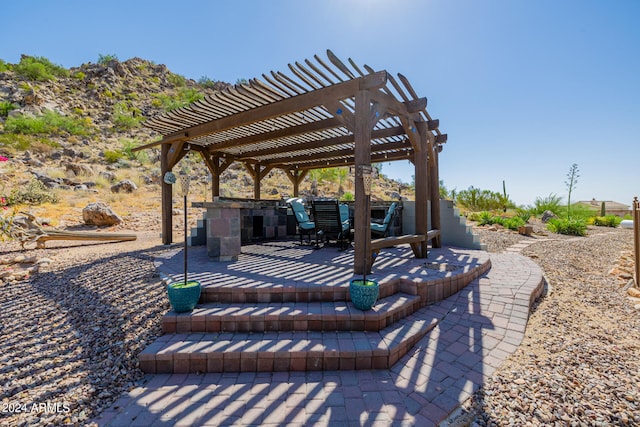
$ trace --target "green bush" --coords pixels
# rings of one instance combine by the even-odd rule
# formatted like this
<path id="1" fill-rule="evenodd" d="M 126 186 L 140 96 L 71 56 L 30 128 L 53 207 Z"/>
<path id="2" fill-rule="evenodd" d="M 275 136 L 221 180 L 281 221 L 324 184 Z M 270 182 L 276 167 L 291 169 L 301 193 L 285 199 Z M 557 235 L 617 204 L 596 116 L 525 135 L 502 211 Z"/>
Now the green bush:
<path id="1" fill-rule="evenodd" d="M 19 134 L 34 135 L 51 135 L 49 134 L 61 135 L 68 134 L 82 136 L 86 136 L 91 134 L 93 129 L 89 118 L 76 118 L 65 116 L 52 111 L 47 111 L 42 116 L 36 117 L 18 116 L 8 117 L 4 126 L 6 132 Z"/>
<path id="2" fill-rule="evenodd" d="M 599 210 L 600 209 L 595 209 L 585 205 L 581 204 L 572 204 L 570 211 L 570 217 L 576 219 L 581 219 L 585 221 L 596 216 Z"/>
<path id="3" fill-rule="evenodd" d="M 67 77 L 69 74 L 68 70 L 58 65 L 54 64 L 46 58 L 40 57 L 22 56 L 20 63 L 13 66 L 14 71 L 20 76 L 33 81 L 47 81 L 54 80 L 58 77 Z"/>
<path id="4" fill-rule="evenodd" d="M 208 77 L 207 76 L 203 76 L 198 80 L 198 84 L 204 88 L 209 88 L 214 89 L 216 84 L 216 82 Z"/>
<path id="5" fill-rule="evenodd" d="M 118 61 L 118 59 L 117 55 L 113 54 L 109 54 L 105 55 L 99 54 L 98 63 L 98 64 L 102 65 L 106 65 L 110 62 L 114 60 Z"/>
<path id="6" fill-rule="evenodd" d="M 181 87 L 185 86 L 186 82 L 186 78 L 185 77 L 178 74 L 173 73 L 169 73 L 167 77 L 168 82 L 174 85 L 174 86 Z"/>
<path id="7" fill-rule="evenodd" d="M 599 216 L 595 217 L 594 221 L 594 225 L 599 226 L 603 226 L 612 227 L 614 228 L 619 226 L 622 220 L 623 219 L 619 217 L 614 215 L 608 215 L 604 216 Z"/>
<path id="8" fill-rule="evenodd" d="M 7 147 L 11 151 L 15 150 L 19 151 L 23 151 L 39 145 L 55 148 L 59 147 L 60 144 L 47 138 L 37 137 L 29 135 L 25 135 L 10 133 L 2 133 L 0 136 L 0 147 Z"/>
<path id="9" fill-rule="evenodd" d="M 123 140 L 119 142 L 123 145 L 122 146 L 121 152 L 128 160 L 137 160 L 142 163 L 148 162 L 148 155 L 146 151 L 133 151 L 139 144 L 134 141 L 130 140 Z"/>
<path id="10" fill-rule="evenodd" d="M 71 76 L 75 79 L 79 80 L 83 80 L 86 76 L 86 74 L 85 73 L 81 71 L 77 71 Z"/>
<path id="11" fill-rule="evenodd" d="M 486 211 L 481 211 L 477 216 L 477 220 L 479 225 L 490 225 L 494 223 L 493 220 L 493 216 L 490 212 Z"/>
<path id="12" fill-rule="evenodd" d="M 516 210 L 516 216 L 524 221 L 524 223 L 528 223 L 529 220 L 531 216 L 531 212 L 528 210 L 519 208 L 519 209 Z"/>
<path id="13" fill-rule="evenodd" d="M 518 230 L 519 227 L 522 226 L 526 225 L 526 221 L 524 221 L 521 217 L 515 216 L 515 217 L 503 219 L 502 224 L 505 228 L 507 228 L 511 230 Z"/>
<path id="14" fill-rule="evenodd" d="M 534 203 L 534 207 L 530 211 L 535 215 L 541 215 L 544 211 L 549 211 L 553 212 L 556 216 L 560 216 L 561 212 L 561 208 L 560 203 L 562 198 L 552 193 L 548 196 L 543 198 L 537 197 Z"/>
<path id="15" fill-rule="evenodd" d="M 7 64 L 4 60 L 0 59 L 0 72 L 4 72 L 9 70 L 11 69 L 9 64 Z"/>
<path id="16" fill-rule="evenodd" d="M 355 199 L 353 193 L 349 192 L 345 192 L 342 197 L 342 200 L 345 201 L 354 201 Z"/>
<path id="17" fill-rule="evenodd" d="M 515 207 L 514 203 L 506 198 L 502 193 L 479 189 L 472 186 L 467 189 L 458 192 L 455 198 L 457 204 L 473 211 L 493 211 L 502 210 L 506 207 L 511 208 Z"/>
<path id="18" fill-rule="evenodd" d="M 115 163 L 117 162 L 124 157 L 124 155 L 121 151 L 107 150 L 104 153 L 104 158 L 106 162 L 111 163 Z"/>
<path id="19" fill-rule="evenodd" d="M 8 101 L 0 101 L 0 117 L 7 117 L 9 112 L 13 110 L 18 108 L 18 106 Z"/>
<path id="20" fill-rule="evenodd" d="M 580 236 L 586 235 L 587 225 L 585 219 L 575 219 L 577 218 L 563 219 L 555 218 L 550 220 L 547 224 L 547 228 L 552 232 L 560 234 Z"/>
<path id="21" fill-rule="evenodd" d="M 156 107 L 162 108 L 166 111 L 170 111 L 190 104 L 205 97 L 203 94 L 194 89 L 184 88 L 180 88 L 176 96 L 172 96 L 165 94 L 155 94 L 155 100 L 151 103 Z"/>
<path id="22" fill-rule="evenodd" d="M 125 102 L 118 102 L 113 109 L 112 121 L 116 129 L 121 130 L 126 130 L 138 127 L 143 118 L 140 112 L 140 110 Z"/>
<path id="23" fill-rule="evenodd" d="M 36 205 L 48 202 L 55 203 L 58 201 L 57 195 L 48 189 L 39 181 L 33 178 L 27 185 L 26 187 L 17 188 L 12 190 L 12 191 L 7 199 L 7 205 L 23 204 Z"/>

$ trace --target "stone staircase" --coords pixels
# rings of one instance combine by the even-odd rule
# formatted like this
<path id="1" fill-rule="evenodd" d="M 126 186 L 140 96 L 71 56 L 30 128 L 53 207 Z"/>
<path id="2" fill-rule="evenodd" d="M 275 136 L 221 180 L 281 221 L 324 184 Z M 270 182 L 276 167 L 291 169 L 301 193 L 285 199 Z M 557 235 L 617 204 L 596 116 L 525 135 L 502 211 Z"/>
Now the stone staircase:
<path id="1" fill-rule="evenodd" d="M 348 284 L 329 286 L 315 283 L 271 284 L 262 282 L 248 283 L 238 286 L 224 280 L 203 285 L 200 304 L 190 313 L 168 312 L 162 319 L 163 335 L 139 355 L 140 368 L 147 373 L 248 372 L 374 369 L 389 369 L 402 357 L 446 315 L 430 305 L 454 294 L 491 268 L 488 256 L 478 261 L 425 280 L 393 274 L 385 280 L 380 280 L 380 298 L 371 310 L 364 312 L 354 307 L 349 298 Z"/>
<path id="2" fill-rule="evenodd" d="M 486 244 L 480 242 L 480 237 L 473 233 L 471 225 L 466 224 L 466 218 L 460 214 L 459 209 L 454 206 L 452 200 L 440 199 L 441 228 L 442 244 L 446 246 L 453 246 L 472 249 L 482 250 L 486 250 Z"/>

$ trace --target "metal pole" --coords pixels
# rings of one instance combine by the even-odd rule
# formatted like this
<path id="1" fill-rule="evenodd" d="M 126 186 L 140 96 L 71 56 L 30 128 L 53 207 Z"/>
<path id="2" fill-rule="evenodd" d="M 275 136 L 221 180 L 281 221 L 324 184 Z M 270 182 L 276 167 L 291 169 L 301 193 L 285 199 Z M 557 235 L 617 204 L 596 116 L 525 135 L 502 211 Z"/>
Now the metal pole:
<path id="1" fill-rule="evenodd" d="M 639 281 L 640 279 L 640 219 L 640 202 L 636 195 L 633 202 L 633 212 L 634 234 L 634 254 L 635 276 L 635 286 L 640 287 Z"/>
<path id="2" fill-rule="evenodd" d="M 188 195 L 184 194 L 184 230 L 184 278 L 185 288 L 187 284 L 187 261 L 188 257 L 187 256 L 187 232 L 188 228 L 187 217 L 187 196 Z"/>

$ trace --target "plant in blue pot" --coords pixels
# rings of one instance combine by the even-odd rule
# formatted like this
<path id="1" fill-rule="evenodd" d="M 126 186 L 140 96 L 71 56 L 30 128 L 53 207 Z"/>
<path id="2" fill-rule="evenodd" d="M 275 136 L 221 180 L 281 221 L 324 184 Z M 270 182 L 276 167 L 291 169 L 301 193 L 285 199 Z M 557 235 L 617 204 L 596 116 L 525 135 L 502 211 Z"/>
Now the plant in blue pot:
<path id="1" fill-rule="evenodd" d="M 184 263 L 184 280 L 174 282 L 167 284 L 167 294 L 172 307 L 175 312 L 188 312 L 193 310 L 197 304 L 199 300 L 201 292 L 201 284 L 195 280 L 188 280 L 188 256 L 187 233 L 188 229 L 187 208 L 187 200 L 190 176 L 185 171 L 181 176 L 181 187 L 183 195 L 184 211 Z M 172 172 L 167 172 L 164 177 L 164 182 L 170 185 L 174 184 L 177 180 L 175 176 Z"/>

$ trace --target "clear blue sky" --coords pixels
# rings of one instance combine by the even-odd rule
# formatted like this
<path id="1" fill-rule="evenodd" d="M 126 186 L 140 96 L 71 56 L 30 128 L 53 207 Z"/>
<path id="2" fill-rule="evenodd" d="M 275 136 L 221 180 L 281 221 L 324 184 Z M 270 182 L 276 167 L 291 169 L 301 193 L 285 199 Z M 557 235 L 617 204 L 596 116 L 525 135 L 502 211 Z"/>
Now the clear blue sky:
<path id="1" fill-rule="evenodd" d="M 441 130 L 450 136 L 440 159 L 440 174 L 447 188 L 466 189 L 469 185 L 500 192 L 505 179 L 508 193 L 517 204 L 532 204 L 536 197 L 556 193 L 566 201 L 566 175 L 573 162 L 579 165 L 580 176 L 571 200 L 613 200 L 629 204 L 640 188 L 640 1 L 544 0 L 526 1 L 438 0 L 216 1 L 191 0 L 173 1 L 46 1 L 25 0 L 3 2 L 0 28 L 0 58 L 11 63 L 18 63 L 21 53 L 46 57 L 66 68 L 98 60 L 99 55 L 115 54 L 122 61 L 136 56 L 167 65 L 171 71 L 195 79 L 205 76 L 233 83 L 239 78 L 252 78 L 273 70 L 287 71 L 286 65 L 332 49 L 339 57 L 407 76 L 419 95 L 428 97 L 431 117 L 440 119 Z M 410 182 L 413 171 L 403 162 L 383 164 L 383 173 Z"/>

